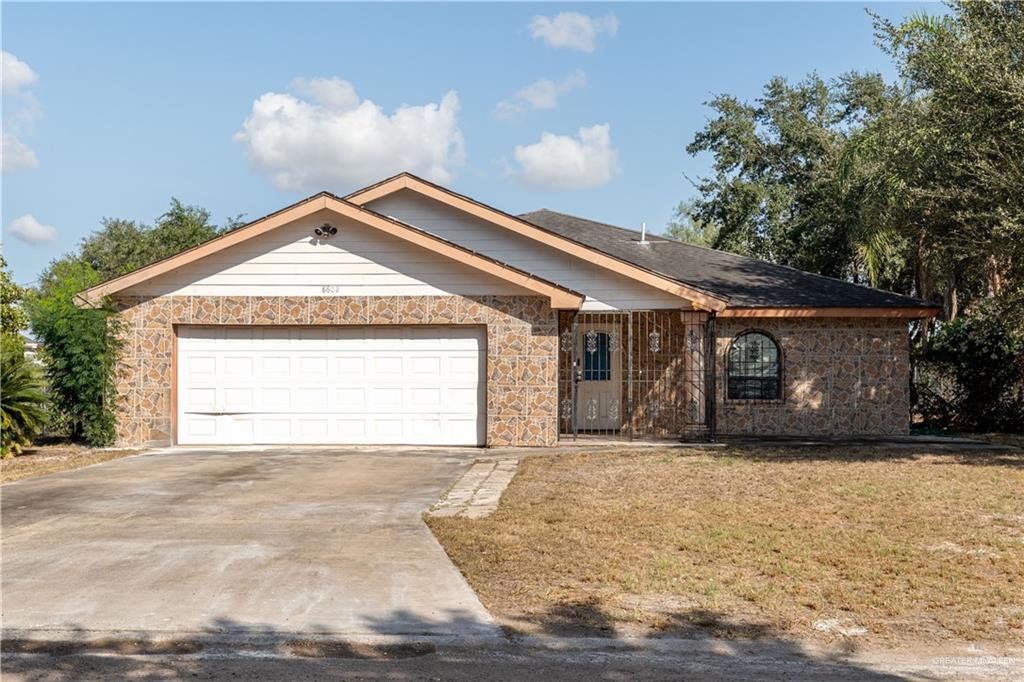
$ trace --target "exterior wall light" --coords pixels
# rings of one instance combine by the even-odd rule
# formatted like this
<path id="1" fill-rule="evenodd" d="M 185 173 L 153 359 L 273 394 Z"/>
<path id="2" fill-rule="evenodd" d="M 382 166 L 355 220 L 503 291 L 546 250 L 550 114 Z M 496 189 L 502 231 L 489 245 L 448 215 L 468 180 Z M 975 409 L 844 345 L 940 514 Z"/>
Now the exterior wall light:
<path id="1" fill-rule="evenodd" d="M 333 226 L 328 223 L 324 223 L 324 224 L 314 229 L 314 234 L 318 237 L 324 238 L 328 237 L 333 236 L 338 232 L 337 228 Z"/>

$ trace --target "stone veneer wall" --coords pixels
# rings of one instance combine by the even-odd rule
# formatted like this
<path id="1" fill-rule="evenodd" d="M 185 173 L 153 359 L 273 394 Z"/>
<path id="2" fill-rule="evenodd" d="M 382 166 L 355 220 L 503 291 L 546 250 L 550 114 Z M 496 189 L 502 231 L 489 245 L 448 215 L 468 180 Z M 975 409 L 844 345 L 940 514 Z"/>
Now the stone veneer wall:
<path id="1" fill-rule="evenodd" d="M 545 298 L 524 296 L 342 297 L 222 297 L 168 296 L 160 297 L 119 297 L 116 302 L 123 321 L 124 352 L 119 363 L 117 385 L 121 399 L 118 409 L 118 445 L 170 444 L 175 324 L 224 325 L 487 325 L 487 416 L 486 439 L 488 445 L 548 446 L 557 441 L 557 321 Z"/>
<path id="2" fill-rule="evenodd" d="M 814 435 L 837 436 L 862 435 L 903 435 L 909 431 L 909 338 L 906 320 L 879 318 L 822 318 L 818 319 L 774 318 L 752 319 L 720 318 L 716 321 L 717 353 L 717 431 L 724 435 Z M 725 380 L 728 348 L 737 335 L 746 330 L 765 331 L 779 343 L 782 355 L 782 399 L 778 401 L 727 400 Z"/>

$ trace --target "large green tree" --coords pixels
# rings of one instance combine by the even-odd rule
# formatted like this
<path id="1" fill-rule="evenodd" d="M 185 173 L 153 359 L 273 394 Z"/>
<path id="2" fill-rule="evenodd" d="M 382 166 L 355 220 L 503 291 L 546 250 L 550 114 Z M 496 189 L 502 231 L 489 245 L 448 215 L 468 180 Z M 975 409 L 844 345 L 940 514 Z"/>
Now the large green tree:
<path id="1" fill-rule="evenodd" d="M 237 226 L 237 219 L 230 219 L 222 229 L 211 222 L 209 212 L 197 206 L 185 205 L 173 197 L 168 210 L 152 226 L 128 220 L 107 218 L 102 221 L 102 228 L 82 240 L 79 249 L 79 253 L 73 256 L 86 262 L 104 279 L 119 275 L 172 255 L 201 243 Z"/>
<path id="2" fill-rule="evenodd" d="M 849 198 L 840 179 L 841 161 L 850 129 L 878 114 L 897 93 L 876 74 L 849 74 L 829 84 L 815 74 L 794 85 L 779 77 L 772 79 L 755 102 L 744 102 L 730 95 L 720 95 L 707 104 L 717 113 L 686 148 L 690 154 L 712 153 L 713 173 L 695 183 L 700 196 L 693 200 L 690 213 L 695 221 L 717 227 L 713 246 L 829 275 L 858 279 L 864 275 L 850 223 Z"/>
<path id="3" fill-rule="evenodd" d="M 695 184 L 699 195 L 685 207 L 682 234 L 716 234 L 713 245 L 824 274 L 860 281 L 943 304 L 944 318 L 932 325 L 915 325 L 918 409 L 927 422 L 970 428 L 1014 428 L 1024 401 L 1024 369 L 1018 361 L 1024 329 L 1024 3 L 956 2 L 941 16 L 918 14 L 896 22 L 873 17 L 878 44 L 892 59 L 901 78 L 893 85 L 876 75 L 850 74 L 827 84 L 814 74 L 795 86 L 775 77 L 752 104 L 724 94 L 709 102 L 716 115 L 687 147 L 690 154 L 711 153 L 712 174 Z"/>
<path id="4" fill-rule="evenodd" d="M 911 249 L 906 255 L 914 267 L 914 294 L 943 301 L 950 320 L 974 300 L 1007 294 L 1024 280 L 1024 3 L 953 3 L 949 15 L 938 17 L 921 14 L 896 23 L 875 17 L 879 45 L 894 59 L 905 85 L 902 100 L 856 132 L 846 155 L 868 171 L 860 176 L 862 195 L 860 221 L 867 233 L 901 236 Z"/>
<path id="5" fill-rule="evenodd" d="M 718 230 L 715 246 L 822 273 L 872 284 L 944 303 L 950 320 L 973 301 L 1014 292 L 1024 280 L 1024 3 L 954 3 L 945 16 L 914 15 L 898 23 L 874 17 L 879 46 L 893 59 L 901 80 L 891 85 L 877 75 L 849 74 L 828 84 L 814 74 L 794 86 L 779 78 L 772 79 L 754 103 L 723 94 L 708 102 L 716 114 L 688 147 L 690 154 L 711 153 L 713 158 L 712 174 L 699 180 L 691 215 Z"/>
<path id="6" fill-rule="evenodd" d="M 54 263 L 41 277 L 38 287 L 26 300 L 33 330 L 40 341 L 50 393 L 62 425 L 72 439 L 96 446 L 107 445 L 114 440 L 115 416 L 117 396 L 114 381 L 115 362 L 120 348 L 115 318 L 110 309 L 83 309 L 76 306 L 75 297 L 79 292 L 102 281 L 102 277 L 86 262 L 73 259 L 63 259 Z"/>

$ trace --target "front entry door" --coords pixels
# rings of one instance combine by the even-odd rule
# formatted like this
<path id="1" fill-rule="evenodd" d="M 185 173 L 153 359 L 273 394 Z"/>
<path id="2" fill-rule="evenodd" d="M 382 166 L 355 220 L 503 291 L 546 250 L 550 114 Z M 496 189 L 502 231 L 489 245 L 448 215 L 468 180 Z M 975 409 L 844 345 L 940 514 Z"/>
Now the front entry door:
<path id="1" fill-rule="evenodd" d="M 617 328 L 610 325 L 584 325 L 579 328 L 577 335 L 576 397 L 577 401 L 576 411 L 577 429 L 581 431 L 620 431 L 623 422 L 622 369 L 622 349 L 621 334 Z"/>

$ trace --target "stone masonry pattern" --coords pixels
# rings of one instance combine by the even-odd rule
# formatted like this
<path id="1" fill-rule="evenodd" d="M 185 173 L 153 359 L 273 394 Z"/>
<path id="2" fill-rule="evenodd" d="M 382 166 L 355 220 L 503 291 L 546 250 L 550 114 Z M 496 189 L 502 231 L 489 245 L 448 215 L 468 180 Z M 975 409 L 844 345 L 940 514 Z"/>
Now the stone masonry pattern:
<path id="1" fill-rule="evenodd" d="M 524 296 L 344 297 L 226 297 L 166 296 L 158 297 L 119 297 L 116 302 L 123 324 L 124 349 L 118 367 L 118 444 L 124 446 L 159 445 L 171 443 L 174 352 L 174 324 L 252 325 L 485 325 L 487 330 L 487 414 L 486 441 L 489 446 L 549 446 L 557 441 L 557 321 L 545 298 Z"/>
<path id="2" fill-rule="evenodd" d="M 910 405 L 909 382 L 909 340 L 906 320 L 881 318 L 811 319 L 772 318 L 746 319 L 717 319 L 717 383 L 716 388 L 718 433 L 725 435 L 789 435 L 808 436 L 903 435 L 908 433 Z M 782 357 L 782 399 L 776 401 L 727 400 L 725 381 L 728 349 L 735 337 L 747 330 L 767 332 L 779 344 Z"/>

